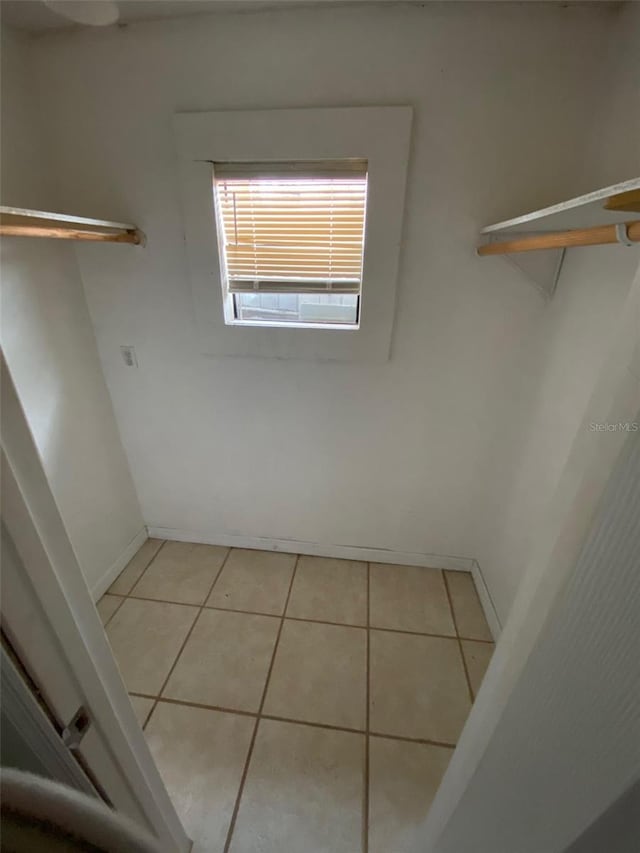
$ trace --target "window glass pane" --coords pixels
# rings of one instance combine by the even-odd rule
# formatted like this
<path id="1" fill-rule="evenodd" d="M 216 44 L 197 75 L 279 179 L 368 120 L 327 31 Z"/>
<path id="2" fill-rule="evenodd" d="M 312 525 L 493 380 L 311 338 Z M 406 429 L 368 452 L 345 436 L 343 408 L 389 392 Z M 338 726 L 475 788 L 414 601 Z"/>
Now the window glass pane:
<path id="1" fill-rule="evenodd" d="M 356 325 L 358 321 L 358 294 L 264 293 L 234 293 L 235 315 L 237 320 L 243 321 L 307 323 L 318 324 L 337 324 Z"/>

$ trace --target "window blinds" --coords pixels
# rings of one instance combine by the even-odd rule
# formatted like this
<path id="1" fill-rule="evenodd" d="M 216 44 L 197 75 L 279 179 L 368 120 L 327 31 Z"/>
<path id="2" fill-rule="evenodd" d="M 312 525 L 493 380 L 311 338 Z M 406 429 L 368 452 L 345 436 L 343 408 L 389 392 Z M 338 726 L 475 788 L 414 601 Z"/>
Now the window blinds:
<path id="1" fill-rule="evenodd" d="M 292 163 L 214 164 L 214 177 L 218 224 L 228 289 L 231 293 L 256 291 L 267 292 L 358 293 L 361 286 L 367 185 L 367 162 L 360 160 L 348 160 L 335 163 Z"/>

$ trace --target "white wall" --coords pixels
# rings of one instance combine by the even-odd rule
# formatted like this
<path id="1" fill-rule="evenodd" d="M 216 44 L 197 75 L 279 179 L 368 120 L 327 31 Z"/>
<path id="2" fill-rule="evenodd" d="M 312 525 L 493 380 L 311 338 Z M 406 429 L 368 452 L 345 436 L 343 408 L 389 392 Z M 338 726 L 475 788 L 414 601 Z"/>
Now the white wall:
<path id="1" fill-rule="evenodd" d="M 555 296 L 531 327 L 508 386 L 511 398 L 516 402 L 512 418 L 499 424 L 494 449 L 486 454 L 484 479 L 497 474 L 493 505 L 478 518 L 477 557 L 499 613 L 504 622 L 551 501 L 599 371 L 613 343 L 616 325 L 640 260 L 640 247 L 629 248 L 612 246 L 568 250 Z M 592 124 L 579 149 L 581 192 L 640 175 L 640 55 L 636 49 L 640 39 L 640 6 L 629 5 L 613 18 L 602 75 L 608 94 L 599 104 L 596 99 Z"/>
<path id="2" fill-rule="evenodd" d="M 142 516 L 106 388 L 74 253 L 70 245 L 48 240 L 4 238 L 2 248 L 2 347 L 73 547 L 90 589 L 103 586 L 113 565 L 125 559 L 134 538 L 145 537 Z M 44 132 L 36 120 L 36 106 L 32 99 L 24 42 L 20 37 L 2 32 L 2 204 L 55 210 L 49 179 L 52 165 Z"/>
<path id="3" fill-rule="evenodd" d="M 640 434 L 630 426 L 640 419 L 640 271 L 616 323 L 615 344 L 598 376 L 545 519 L 504 630 L 459 743 L 425 823 L 422 849 L 437 853 L 565 853 L 573 841 L 638 779 L 640 708 L 636 700 L 640 673 L 638 650 L 640 576 L 637 570 L 640 558 Z M 628 423 L 630 431 L 597 432 L 588 428 L 591 422 Z M 613 838 L 601 850 L 618 850 Z"/>
<path id="4" fill-rule="evenodd" d="M 583 184 L 587 191 L 591 186 L 592 172 L 597 171 L 604 186 L 640 174 L 640 61 L 638 47 L 640 36 L 640 5 L 635 2 L 623 3 L 613 18 L 613 29 L 608 40 L 607 56 L 600 85 L 607 91 L 601 105 L 594 116 L 593 129 L 589 143 L 584 152 L 584 167 Z"/>
<path id="5" fill-rule="evenodd" d="M 498 440 L 492 454 L 485 458 L 487 479 L 496 468 L 504 474 L 490 510 L 480 516 L 477 557 L 503 623 L 521 579 L 593 388 L 594 381 L 611 345 L 615 326 L 640 258 L 640 250 L 614 247 L 599 247 L 568 251 L 556 295 L 530 333 L 526 354 L 518 361 L 511 388 L 514 399 L 518 401 L 517 420 L 502 422 L 496 432 L 514 433 L 506 446 Z"/>
<path id="6" fill-rule="evenodd" d="M 511 390 L 517 364 L 546 309 L 538 293 L 500 259 L 477 259 L 473 248 L 478 226 L 572 195 L 582 188 L 579 151 L 607 94 L 603 69 L 616 17 L 609 6 L 514 6 L 499 3 L 295 10 L 249 14 L 225 14 L 93 32 L 56 33 L 33 41 L 31 48 L 61 198 L 67 209 L 134 222 L 149 234 L 146 250 L 114 252 L 113 247 L 79 246 L 77 253 L 102 361 L 147 524 L 212 534 L 261 536 L 479 558 L 502 616 L 508 611 L 526 556 L 489 541 L 483 530 L 494 531 L 520 450 L 515 424 L 522 403 Z M 198 351 L 185 261 L 176 164 L 169 123 L 175 110 L 395 104 L 408 103 L 415 111 L 399 294 L 391 359 L 385 366 L 205 357 Z M 134 343 L 141 367 L 125 369 L 117 347 Z"/>

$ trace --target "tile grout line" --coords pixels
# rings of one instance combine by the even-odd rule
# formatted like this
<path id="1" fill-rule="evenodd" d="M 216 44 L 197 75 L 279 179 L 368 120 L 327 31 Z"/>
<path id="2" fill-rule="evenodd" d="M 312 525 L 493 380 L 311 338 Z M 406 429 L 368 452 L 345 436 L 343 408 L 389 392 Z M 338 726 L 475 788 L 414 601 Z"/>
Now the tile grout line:
<path id="1" fill-rule="evenodd" d="M 211 710 L 221 713 L 258 718 L 257 712 L 251 712 L 222 706 L 210 705 L 184 700 L 131 692 L 131 696 L 153 700 L 157 700 L 158 704 L 163 703 L 179 705 L 205 710 Z M 260 714 L 261 719 L 307 726 L 332 731 L 337 731 L 354 734 L 367 735 L 366 729 L 356 729 L 340 726 L 265 713 Z M 411 743 L 422 744 L 454 749 L 457 744 L 427 739 L 417 738 L 389 733 L 373 731 L 369 731 L 369 736 Z"/>
<path id="2" fill-rule="evenodd" d="M 128 592 L 122 596 L 122 600 L 104 627 L 106 630 L 107 625 L 130 596 L 136 586 L 166 544 L 168 540 L 162 540 L 159 546 L 154 552 L 144 567 L 137 578 L 130 587 Z M 157 698 L 147 713 L 144 719 L 141 723 L 141 729 L 144 731 L 151 715 L 157 704 Z M 116 593 L 110 593 L 114 595 L 119 595 Z M 106 593 L 109 594 L 109 589 Z"/>
<path id="3" fill-rule="evenodd" d="M 146 571 L 164 546 L 167 540 L 163 540 L 160 545 L 143 568 L 137 580 L 131 586 L 128 593 L 120 596 L 122 599 L 116 608 L 103 625 L 104 630 L 122 606 Z M 121 594 L 108 592 L 111 587 L 109 587 L 101 598 L 108 594 L 118 596 Z M 115 583 L 128 566 L 128 563 L 127 565 L 113 582 L 111 586 Z"/>
<path id="4" fill-rule="evenodd" d="M 127 598 L 132 594 L 135 588 L 141 580 L 146 573 L 146 572 L 159 554 L 165 546 L 168 540 L 163 540 L 161 544 L 157 550 L 156 550 L 151 558 L 144 567 L 142 571 L 139 576 L 133 584 L 126 595 Z"/>
<path id="5" fill-rule="evenodd" d="M 126 596 L 123 596 L 121 600 L 113 612 L 103 624 L 103 628 L 106 632 L 107 627 L 116 614 L 123 605 L 126 600 Z"/>
<path id="6" fill-rule="evenodd" d="M 474 696 L 469 675 L 461 639 L 459 632 L 458 625 L 452 600 L 447 577 L 445 571 L 442 571 L 443 578 L 448 601 L 453 621 L 457 639 L 459 651 L 461 658 L 466 681 L 471 704 L 473 705 L 474 701 Z"/>
<path id="7" fill-rule="evenodd" d="M 156 708 L 164 690 L 191 635 L 195 627 L 204 608 L 204 604 L 210 595 L 228 559 L 232 549 L 228 548 L 224 558 L 218 570 L 206 596 L 203 603 L 199 608 L 191 625 L 166 676 L 161 686 L 153 706 L 148 714 L 143 727 L 143 731 Z"/>
<path id="8" fill-rule="evenodd" d="M 316 619 L 287 616 L 284 618 L 289 621 L 303 622 L 341 627 L 357 628 L 366 631 L 368 626 L 371 630 L 415 636 L 422 636 L 453 640 L 460 639 L 464 641 L 482 643 L 491 646 L 495 645 L 494 641 L 464 636 L 440 634 L 431 632 L 423 632 L 372 625 L 367 625 L 337 622 Z M 233 608 L 224 608 L 206 604 L 202 605 L 188 602 L 157 598 L 153 598 L 130 594 L 125 596 L 113 593 L 106 593 L 112 596 L 156 603 L 164 603 L 193 608 L 213 610 L 230 613 L 237 613 L 281 619 L 281 615 L 277 614 Z"/>
<path id="9" fill-rule="evenodd" d="M 236 824 L 245 784 L 257 736 L 258 729 L 262 715 L 271 676 L 273 669 L 288 606 L 297 570 L 300 555 L 297 555 L 288 589 L 272 654 L 257 714 L 253 732 L 246 758 L 234 807 L 229 826 L 223 853 L 229 853 L 231 843 Z"/>
<path id="10" fill-rule="evenodd" d="M 162 703 L 179 705 L 228 714 L 258 718 L 257 712 L 251 712 L 222 706 L 210 705 L 178 699 L 131 692 L 129 696 L 157 700 L 158 705 Z M 337 731 L 360 735 L 367 735 L 366 729 L 356 729 L 340 726 L 265 713 L 261 713 L 261 719 L 307 726 L 332 731 Z M 411 743 L 422 744 L 454 749 L 457 744 L 427 739 L 415 738 L 384 732 L 370 731 L 368 736 Z"/>
<path id="11" fill-rule="evenodd" d="M 436 638 L 439 639 L 453 640 L 462 639 L 466 641 L 482 642 L 488 645 L 493 645 L 493 641 L 477 640 L 479 641 L 466 637 L 460 637 L 456 634 L 452 635 L 441 634 L 426 632 L 409 631 L 409 630 L 389 628 L 380 627 L 373 625 L 369 627 L 373 631 L 401 634 L 411 636 Z"/>
<path id="12" fill-rule="evenodd" d="M 370 731 L 370 737 L 389 739 L 409 743 L 440 747 L 455 750 L 457 746 L 457 743 L 452 743 L 427 739 L 414 738 L 398 735 L 387 734 L 382 732 Z"/>
<path id="13" fill-rule="evenodd" d="M 325 730 L 342 732 L 359 735 L 364 735 L 365 731 L 361 729 L 355 729 L 307 720 L 301 720 L 273 714 L 263 713 L 260 719 L 289 723 L 296 725 L 302 725 Z"/>
<path id="14" fill-rule="evenodd" d="M 369 828 L 370 806 L 369 798 L 370 764 L 370 644 L 371 637 L 370 624 L 370 562 L 367 562 L 366 589 L 366 688 L 365 731 L 365 747 L 364 780 L 363 825 L 363 853 L 368 853 L 369 847 Z"/>
<path id="15" fill-rule="evenodd" d="M 222 706 L 212 705 L 180 699 L 176 699 L 171 697 L 155 696 L 140 696 L 140 694 L 129 694 L 133 696 L 137 695 L 141 698 L 146 698 L 156 700 L 158 704 L 169 704 L 180 705 L 197 709 L 215 711 L 221 713 L 243 716 L 254 718 L 257 716 L 255 712 L 247 711 L 239 709 L 229 708 Z"/>

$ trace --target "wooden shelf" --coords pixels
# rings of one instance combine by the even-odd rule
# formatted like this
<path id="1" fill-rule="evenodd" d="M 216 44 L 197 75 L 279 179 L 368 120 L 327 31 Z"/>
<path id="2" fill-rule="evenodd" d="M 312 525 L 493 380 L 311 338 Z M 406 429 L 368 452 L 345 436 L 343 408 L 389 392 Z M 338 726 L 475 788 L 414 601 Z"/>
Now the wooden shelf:
<path id="1" fill-rule="evenodd" d="M 131 224 L 73 216 L 63 214 L 3 206 L 0 206 L 0 236 L 34 237 L 103 242 L 127 243 L 135 245 L 143 245 L 145 241 L 144 234 L 135 226 Z"/>

